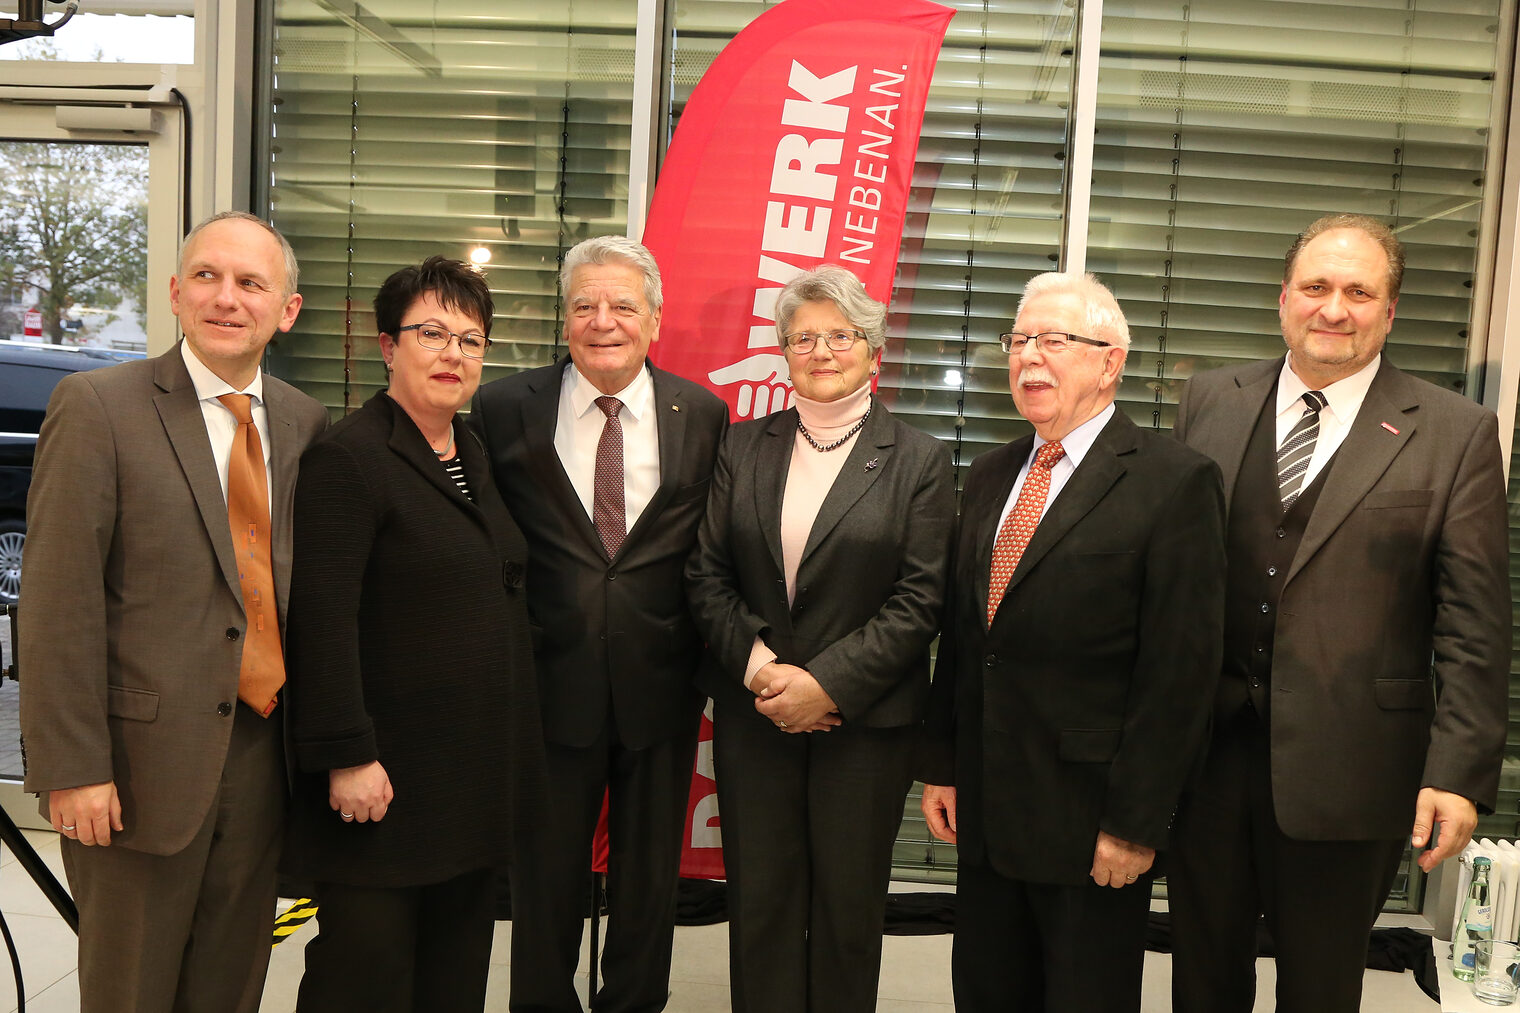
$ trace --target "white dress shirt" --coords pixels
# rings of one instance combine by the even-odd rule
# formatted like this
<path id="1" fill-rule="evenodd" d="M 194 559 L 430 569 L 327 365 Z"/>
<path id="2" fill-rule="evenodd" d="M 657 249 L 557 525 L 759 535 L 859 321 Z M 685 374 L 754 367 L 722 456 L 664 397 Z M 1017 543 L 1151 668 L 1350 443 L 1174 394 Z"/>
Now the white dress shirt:
<path id="1" fill-rule="evenodd" d="M 1058 496 L 1071 476 L 1090 450 L 1098 435 L 1114 414 L 1115 406 L 1112 402 L 1095 416 L 1075 428 L 1060 440 L 1065 455 L 1052 467 L 1048 493 L 1040 515 L 1040 519 Z M 1036 434 L 1031 452 L 1022 466 L 1008 498 L 1000 514 L 995 532 L 1000 531 L 1008 515 L 1014 508 L 1036 454 L 1047 441 Z"/>
<path id="2" fill-rule="evenodd" d="M 606 417 L 594 400 L 603 393 L 581 376 L 573 363 L 564 370 L 554 440 L 555 450 L 589 518 L 593 517 L 596 454 Z M 647 368 L 641 368 L 632 382 L 614 395 L 623 403 L 619 414 L 624 436 L 624 458 L 626 531 L 632 531 L 635 523 L 660 486 L 658 433 L 653 383 Z"/>
<path id="3" fill-rule="evenodd" d="M 1356 417 L 1379 367 L 1381 359 L 1379 355 L 1357 372 L 1320 389 L 1329 404 L 1319 412 L 1319 434 L 1301 488 L 1306 489 L 1315 479 L 1344 440 Z M 1275 448 L 1280 446 L 1300 419 L 1306 406 L 1301 396 L 1310 389 L 1285 360 L 1278 382 Z"/>
<path id="4" fill-rule="evenodd" d="M 216 398 L 226 393 L 242 393 L 251 395 L 251 414 L 260 438 L 266 473 L 266 492 L 272 490 L 271 455 L 267 409 L 262 398 L 263 378 L 261 370 L 257 371 L 253 380 L 243 391 L 238 391 L 215 374 L 195 356 L 187 340 L 180 345 L 183 360 L 197 394 L 225 502 L 227 497 L 228 469 L 230 449 L 238 424 L 232 412 Z"/>

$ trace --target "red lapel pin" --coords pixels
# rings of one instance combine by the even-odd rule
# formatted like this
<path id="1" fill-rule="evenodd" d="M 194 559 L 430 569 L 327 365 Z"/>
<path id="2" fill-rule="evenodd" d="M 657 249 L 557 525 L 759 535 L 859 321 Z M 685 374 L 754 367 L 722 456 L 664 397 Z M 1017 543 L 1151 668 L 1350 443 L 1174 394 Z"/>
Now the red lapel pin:
<path id="1" fill-rule="evenodd" d="M 1385 421 L 1381 423 L 1381 427 L 1394 435 L 1399 435 L 1400 431 L 1389 423 Z"/>

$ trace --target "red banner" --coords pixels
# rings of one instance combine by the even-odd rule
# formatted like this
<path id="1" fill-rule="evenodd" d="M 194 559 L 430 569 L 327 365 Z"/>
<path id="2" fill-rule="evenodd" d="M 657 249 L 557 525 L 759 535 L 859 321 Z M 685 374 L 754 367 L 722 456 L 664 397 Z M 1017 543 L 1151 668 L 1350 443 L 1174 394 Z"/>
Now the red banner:
<path id="1" fill-rule="evenodd" d="M 709 68 L 685 108 L 658 179 L 643 240 L 659 262 L 666 292 L 659 340 L 650 351 L 657 365 L 710 387 L 729 404 L 733 418 L 760 417 L 787 406 L 790 390 L 774 327 L 774 304 L 782 286 L 802 271 L 829 262 L 853 269 L 874 299 L 890 302 L 927 90 L 952 9 L 924 0 L 787 0 L 761 15 L 731 41 Z"/>

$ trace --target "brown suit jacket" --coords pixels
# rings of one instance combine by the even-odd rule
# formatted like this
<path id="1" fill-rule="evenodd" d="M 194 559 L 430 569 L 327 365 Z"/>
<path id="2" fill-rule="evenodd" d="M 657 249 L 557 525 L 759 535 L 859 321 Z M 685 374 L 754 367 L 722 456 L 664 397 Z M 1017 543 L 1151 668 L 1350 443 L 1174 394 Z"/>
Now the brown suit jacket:
<path id="1" fill-rule="evenodd" d="M 1270 718 L 1273 803 L 1281 830 L 1298 840 L 1387 839 L 1407 836 L 1418 788 L 1430 786 L 1462 794 L 1489 811 L 1495 803 L 1508 714 L 1507 687 L 1511 641 L 1506 502 L 1495 415 L 1468 399 L 1402 373 L 1384 358 L 1352 427 L 1337 453 L 1283 586 L 1274 639 Z M 1227 500 L 1232 496 L 1252 431 L 1284 363 L 1282 358 L 1203 373 L 1188 383 L 1173 434 L 1220 464 Z"/>
<path id="2" fill-rule="evenodd" d="M 53 394 L 40 435 L 28 505 L 29 527 L 18 636 L 26 789 L 37 792 L 116 780 L 126 829 L 112 843 L 158 855 L 182 850 L 202 824 L 217 789 L 232 730 L 245 619 L 223 493 L 195 390 L 177 346 L 159 357 L 66 377 Z M 290 571 L 292 497 L 300 452 L 326 425 L 326 411 L 315 401 L 266 373 L 263 390 L 269 418 L 273 568 L 283 629 Z"/>

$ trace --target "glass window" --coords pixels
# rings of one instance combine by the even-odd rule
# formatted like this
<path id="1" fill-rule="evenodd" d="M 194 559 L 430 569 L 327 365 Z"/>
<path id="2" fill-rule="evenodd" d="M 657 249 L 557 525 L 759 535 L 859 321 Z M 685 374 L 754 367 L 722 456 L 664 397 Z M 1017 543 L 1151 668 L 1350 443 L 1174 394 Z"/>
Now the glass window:
<path id="1" fill-rule="evenodd" d="M 1296 233 L 1322 214 L 1345 210 L 1390 220 L 1407 249 L 1408 266 L 1387 353 L 1397 366 L 1449 389 L 1465 390 L 1478 230 L 1485 194 L 1489 118 L 1498 51 L 1499 0 L 1412 10 L 1371 3 L 1237 3 L 1137 0 L 1105 11 L 1102 31 L 1088 265 L 1114 288 L 1132 324 L 1134 343 L 1121 400 L 1136 421 L 1170 428 L 1181 383 L 1196 370 L 1283 354 L 1277 310 L 1284 254 Z"/>
<path id="2" fill-rule="evenodd" d="M 271 369 L 336 409 L 354 408 L 385 383 L 369 304 L 378 286 L 393 270 L 437 253 L 465 260 L 482 256 L 498 314 L 484 379 L 552 361 L 561 330 L 556 271 L 564 250 L 586 236 L 626 232 L 635 6 L 615 0 L 575 4 L 505 5 L 477 0 L 435 9 L 390 0 L 368 3 L 350 18 L 309 0 L 278 0 L 274 12 L 270 197 L 274 222 L 292 242 L 301 263 L 304 305 L 294 330 L 271 345 Z"/>
<path id="3" fill-rule="evenodd" d="M 148 0 L 131 6 L 132 13 L 115 13 L 109 4 L 89 3 L 89 12 L 79 12 L 50 37 L 37 37 L 0 45 L 0 60 L 55 60 L 71 62 L 96 62 L 152 64 L 190 64 L 194 62 L 194 30 L 193 3 L 176 0 Z M 54 4 L 45 4 L 42 21 L 50 25 L 60 25 L 63 10 Z M 0 15 L 0 19 L 14 19 L 17 12 L 12 8 Z M 142 13 L 144 6 L 155 9 L 158 13 Z"/>

